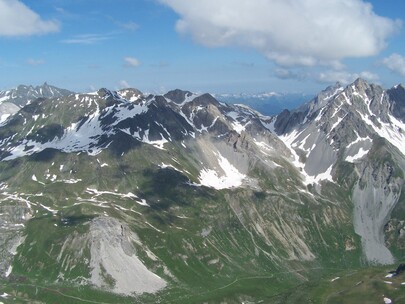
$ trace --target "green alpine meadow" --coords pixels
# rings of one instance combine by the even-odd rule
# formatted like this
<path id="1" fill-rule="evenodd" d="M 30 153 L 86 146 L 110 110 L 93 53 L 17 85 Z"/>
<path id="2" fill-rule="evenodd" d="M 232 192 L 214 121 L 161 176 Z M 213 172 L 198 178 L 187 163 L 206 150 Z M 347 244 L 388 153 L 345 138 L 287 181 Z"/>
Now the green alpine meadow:
<path id="1" fill-rule="evenodd" d="M 286 110 L 275 116 L 265 116 L 247 106 L 222 103 L 211 95 L 174 90 L 161 95 L 145 94 L 135 89 L 112 91 L 104 88 L 84 95 L 46 85 L 28 90 L 21 86 L 14 92 L 1 92 L 3 109 L 0 132 L 0 302 L 7 303 L 392 303 L 402 303 L 405 299 L 405 275 L 401 266 L 405 261 L 405 204 L 404 183 L 405 161 L 405 87 L 399 85 L 387 90 L 360 78 L 346 86 L 339 84 L 329 87 L 295 110 Z M 53 95 L 31 96 L 33 91 L 54 93 Z"/>

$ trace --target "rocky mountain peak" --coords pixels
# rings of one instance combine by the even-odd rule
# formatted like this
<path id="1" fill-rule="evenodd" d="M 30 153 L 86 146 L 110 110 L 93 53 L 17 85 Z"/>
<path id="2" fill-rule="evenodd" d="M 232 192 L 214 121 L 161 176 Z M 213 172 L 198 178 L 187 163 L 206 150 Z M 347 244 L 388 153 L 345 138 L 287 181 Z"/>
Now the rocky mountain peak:
<path id="1" fill-rule="evenodd" d="M 191 97 L 193 95 L 192 93 L 188 91 L 184 91 L 179 89 L 174 89 L 176 90 L 172 90 L 165 94 L 164 95 L 165 98 L 167 98 L 176 103 L 179 104 L 183 103 L 186 99 L 187 97 Z"/>
<path id="2" fill-rule="evenodd" d="M 122 89 L 117 92 L 120 97 L 121 95 L 121 98 L 125 99 L 131 102 L 133 102 L 139 100 L 143 95 L 143 94 L 140 90 L 133 88 L 125 88 L 127 89 Z"/>
<path id="3" fill-rule="evenodd" d="M 369 87 L 370 85 L 365 79 L 358 77 L 360 78 L 358 78 L 353 82 L 353 86 L 354 85 L 359 88 L 362 87 Z"/>
<path id="4" fill-rule="evenodd" d="M 360 80 L 344 88 L 339 84 L 329 87 L 303 107 L 268 118 L 245 106 L 220 103 L 211 94 L 194 94 L 188 91 L 174 90 L 162 95 L 145 96 L 134 88 L 112 91 L 104 88 L 88 94 L 77 94 L 56 98 L 37 98 L 0 124 L 0 187 L 1 191 L 0 230 L 6 240 L 0 248 L 0 277 L 5 281 L 47 285 L 53 293 L 68 284 L 67 294 L 76 286 L 84 286 L 85 293 L 70 293 L 87 300 L 88 287 L 93 288 L 90 297 L 100 290 L 124 297 L 111 302 L 139 301 L 143 303 L 170 302 L 175 294 L 184 294 L 190 290 L 200 293 L 200 282 L 210 281 L 206 288 L 229 287 L 237 277 L 264 277 L 278 283 L 302 284 L 302 280 L 314 276 L 308 265 L 317 265 L 317 277 L 332 277 L 331 269 L 349 270 L 366 263 L 390 263 L 403 254 L 404 208 L 403 194 L 405 165 L 403 125 L 391 113 L 403 109 L 404 87 L 399 85 L 388 91 Z M 183 302 L 200 302 L 205 299 L 205 293 L 200 299 L 182 297 Z M 384 226 L 392 231 L 389 243 L 384 236 Z M 296 268 L 303 269 L 295 280 Z M 32 293 L 37 301 L 38 294 L 34 288 Z M 387 104 L 392 106 L 384 111 L 382 106 Z"/>
<path id="5" fill-rule="evenodd" d="M 335 97 L 344 90 L 341 84 L 338 82 L 328 87 L 324 90 L 320 92 L 317 96 L 307 103 L 303 105 L 297 109 L 292 111 L 286 110 L 282 111 L 277 117 L 274 126 L 277 134 L 284 134 L 290 132 L 305 121 L 309 121 L 315 118 L 318 112 L 323 108 L 333 101 L 334 97 Z"/>
<path id="6" fill-rule="evenodd" d="M 343 86 L 338 82 L 335 83 L 335 84 L 328 87 L 316 96 L 312 101 L 308 103 L 306 107 L 308 108 L 308 115 L 310 115 L 326 105 L 330 100 L 343 90 Z"/>
<path id="7" fill-rule="evenodd" d="M 97 94 L 101 97 L 111 96 L 112 95 L 111 91 L 105 88 L 100 88 L 97 92 Z"/>
<path id="8" fill-rule="evenodd" d="M 317 100 L 329 100 L 339 92 L 342 91 L 343 87 L 341 83 L 339 82 L 337 82 L 333 85 L 329 86 L 325 89 L 320 92 L 316 97 Z"/>
<path id="9" fill-rule="evenodd" d="M 357 78 L 352 84 L 347 86 L 346 89 L 351 92 L 356 92 L 360 94 L 363 94 L 370 95 L 377 91 L 381 91 L 383 90 L 381 86 L 367 82 L 367 81 L 361 78 Z"/>
<path id="10" fill-rule="evenodd" d="M 0 91 L 0 100 L 10 102 L 20 107 L 22 107 L 28 103 L 38 98 L 56 98 L 66 96 L 73 94 L 73 92 L 50 85 L 46 81 L 43 85 L 34 87 L 35 86 L 20 85 L 16 88 L 11 90 L 5 91 Z"/>

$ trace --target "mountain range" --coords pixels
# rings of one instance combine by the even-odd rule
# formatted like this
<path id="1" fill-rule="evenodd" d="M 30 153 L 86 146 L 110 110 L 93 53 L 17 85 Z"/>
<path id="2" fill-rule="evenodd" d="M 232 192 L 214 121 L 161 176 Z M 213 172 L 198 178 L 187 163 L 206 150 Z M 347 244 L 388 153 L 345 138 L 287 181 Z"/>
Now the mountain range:
<path id="1" fill-rule="evenodd" d="M 32 101 L 38 98 L 55 98 L 59 97 L 66 96 L 73 93 L 73 92 L 63 89 L 58 88 L 54 86 L 49 85 L 45 82 L 43 85 L 34 87 L 32 86 L 20 85 L 16 88 L 9 90 L 4 91 L 0 91 L 0 124 L 4 121 L 11 115 L 16 113 L 23 106 L 28 104 Z"/>
<path id="2" fill-rule="evenodd" d="M 254 94 L 245 93 L 235 94 L 216 94 L 212 95 L 219 101 L 231 104 L 243 104 L 248 106 L 253 109 L 258 111 L 264 115 L 273 116 L 277 115 L 285 109 L 291 110 L 296 108 L 303 104 L 309 100 L 313 97 L 313 95 L 301 93 L 287 93 L 267 92 L 262 93 Z"/>
<path id="3" fill-rule="evenodd" d="M 211 95 L 174 90 L 162 95 L 145 95 L 135 88 L 112 91 L 105 89 L 85 94 L 74 93 L 47 85 L 40 87 L 20 87 L 20 93 L 9 91 L 0 95 L 2 103 L 14 104 L 18 108 L 3 115 L 0 130 L 0 268 L 3 300 L 69 303 L 73 300 L 96 303 L 209 303 L 228 302 L 303 303 L 307 302 L 355 303 L 357 294 L 345 302 L 338 291 L 332 288 L 341 275 L 348 282 L 360 273 L 405 260 L 405 88 L 401 84 L 387 90 L 358 78 L 348 86 L 336 85 L 329 87 L 305 104 L 293 110 L 285 110 L 275 116 L 266 116 L 244 105 L 232 105 L 221 102 Z M 389 295 L 395 301 L 401 299 L 401 282 L 384 283 L 380 278 L 369 286 L 381 286 L 362 293 L 363 301 Z"/>

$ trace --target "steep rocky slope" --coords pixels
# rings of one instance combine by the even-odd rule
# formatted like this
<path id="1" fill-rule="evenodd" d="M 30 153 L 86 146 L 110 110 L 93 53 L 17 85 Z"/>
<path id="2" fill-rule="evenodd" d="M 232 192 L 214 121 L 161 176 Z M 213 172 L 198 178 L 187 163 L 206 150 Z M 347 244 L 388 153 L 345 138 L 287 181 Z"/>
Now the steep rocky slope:
<path id="1" fill-rule="evenodd" d="M 136 297 L 141 302 L 179 302 L 264 300 L 312 278 L 372 263 L 388 263 L 404 258 L 403 234 L 393 232 L 403 230 L 405 205 L 403 191 L 405 163 L 404 149 L 405 135 L 401 111 L 403 103 L 400 85 L 386 92 L 378 86 L 359 80 L 346 87 L 336 85 L 323 92 L 311 102 L 292 112 L 286 111 L 276 117 L 266 117 L 246 107 L 220 103 L 210 95 L 176 90 L 161 96 L 145 96 L 135 88 L 115 92 L 104 89 L 91 93 L 36 99 L 5 120 L 0 129 L 0 219 L 2 234 L 0 270 L 4 281 L 11 284 L 6 293 L 19 292 L 24 281 L 37 288 L 45 284 L 53 291 L 67 285 L 70 289 L 59 294 L 61 301 L 73 296 L 85 299 L 97 297 L 126 301 Z M 46 299 L 47 291 L 38 296 L 28 289 L 27 298 Z"/>
<path id="2" fill-rule="evenodd" d="M 398 205 L 402 191 L 403 183 L 405 141 L 405 125 L 401 116 L 404 98 L 402 85 L 386 91 L 377 85 L 369 84 L 360 78 L 352 84 L 344 88 L 338 85 L 329 88 L 308 104 L 296 112 L 280 114 L 275 123 L 275 130 L 294 153 L 297 166 L 301 167 L 307 184 L 322 180 L 337 181 L 345 174 L 344 182 L 351 193 L 354 209 L 354 223 L 356 233 L 361 236 L 366 261 L 381 263 L 392 263 L 395 259 L 386 247 L 383 231 L 395 207 L 404 205 L 403 201 Z"/>

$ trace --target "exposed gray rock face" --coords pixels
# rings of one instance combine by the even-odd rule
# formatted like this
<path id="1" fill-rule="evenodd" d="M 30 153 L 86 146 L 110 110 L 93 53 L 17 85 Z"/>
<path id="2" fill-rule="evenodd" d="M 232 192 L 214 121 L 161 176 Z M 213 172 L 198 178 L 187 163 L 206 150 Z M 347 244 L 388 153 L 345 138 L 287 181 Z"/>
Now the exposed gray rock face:
<path id="1" fill-rule="evenodd" d="M 209 273 L 230 274 L 239 262 L 251 260 L 251 265 L 270 265 L 265 271 L 283 270 L 286 266 L 294 269 L 310 261 L 321 266 L 340 263 L 328 257 L 333 255 L 357 265 L 361 246 L 364 254 L 364 262 L 389 264 L 395 260 L 385 243 L 384 229 L 395 207 L 405 203 L 400 200 L 404 182 L 403 173 L 405 166 L 403 124 L 393 117 L 393 106 L 399 113 L 402 104 L 381 88 L 360 79 L 344 88 L 338 84 L 327 89 L 308 104 L 294 111 L 287 111 L 276 117 L 266 117 L 244 106 L 219 103 L 212 95 L 176 90 L 163 95 L 144 95 L 136 89 L 126 89 L 115 92 L 105 89 L 86 94 L 74 94 L 54 99 L 40 98 L 23 107 L 0 127 L 0 163 L 8 172 L 1 177 L 17 189 L 25 187 L 50 198 L 45 207 L 43 196 L 32 207 L 39 215 L 48 209 L 53 213 L 41 219 L 53 228 L 59 242 L 50 256 L 59 267 L 52 277 L 59 283 L 65 281 L 91 285 L 124 295 L 155 293 L 165 287 L 173 270 L 175 281 L 193 265 L 185 262 L 195 259 L 192 264 L 222 264 L 218 269 L 205 268 Z M 21 238 L 0 239 L 7 249 L 4 256 L 7 262 L 0 265 L 0 270 L 7 273 L 12 257 L 9 249 L 18 245 Z M 83 221 L 68 229 L 57 217 L 69 210 Z M 30 243 L 26 242 L 19 257 L 29 259 Z M 196 226 L 198 231 L 210 228 L 203 241 L 196 238 L 200 233 L 193 230 Z M 22 167 L 20 180 L 15 177 L 14 166 Z M 171 232 L 177 236 L 172 239 L 177 243 L 170 243 Z M 362 238 L 359 243 L 354 231 Z M 13 234 L 20 236 L 20 229 Z M 164 267 L 172 267 L 168 273 Z M 170 254 L 164 251 L 170 247 Z"/>
<path id="2" fill-rule="evenodd" d="M 6 197 L 2 197 L 2 201 L 0 204 L 0 277 L 8 277 L 12 271 L 12 261 L 17 252 L 17 248 L 24 240 L 24 224 L 31 216 L 29 208 L 24 203 L 20 202 L 12 201 L 12 203 L 8 202 Z"/>
<path id="3" fill-rule="evenodd" d="M 391 111 L 395 117 L 405 122 L 405 88 L 402 84 L 396 86 L 389 90 L 387 90 L 387 94 L 389 95 L 391 104 Z"/>
<path id="4" fill-rule="evenodd" d="M 187 97 L 191 97 L 193 95 L 192 93 L 188 91 L 184 91 L 177 89 L 175 90 L 169 91 L 168 93 L 164 94 L 164 97 L 176 103 L 176 104 L 180 104 L 184 102 L 185 101 Z"/>
<path id="5" fill-rule="evenodd" d="M 49 85 L 45 82 L 43 85 L 34 87 L 32 86 L 21 85 L 14 89 L 6 91 L 0 91 L 0 101 L 7 101 L 12 103 L 20 107 L 21 107 L 34 100 L 38 98 L 56 98 L 66 96 L 73 94 L 70 90 L 61 89 L 51 85 Z"/>
<path id="6" fill-rule="evenodd" d="M 20 108 L 14 104 L 10 102 L 2 102 L 4 103 L 0 103 L 0 123 L 4 122 L 7 118 L 16 113 Z"/>
<path id="7" fill-rule="evenodd" d="M 362 237 L 362 244 L 367 261 L 380 264 L 392 264 L 394 259 L 391 253 L 385 245 L 384 228 L 390 217 L 391 212 L 397 203 L 401 192 L 401 181 L 396 179 L 392 178 L 392 168 L 389 164 L 385 164 L 380 167 L 375 167 L 375 164 L 369 164 L 363 170 L 362 175 L 353 190 L 354 216 L 354 225 L 356 233 Z"/>
<path id="8" fill-rule="evenodd" d="M 300 109 L 302 110 L 300 111 L 307 111 L 309 116 L 316 112 L 320 109 L 327 105 L 335 96 L 343 90 L 343 86 L 338 82 L 333 85 L 328 87 L 320 93 L 311 101 L 307 104 L 303 105 Z"/>
<path id="9" fill-rule="evenodd" d="M 303 122 L 307 114 L 307 111 L 290 112 L 289 110 L 285 110 L 279 114 L 275 123 L 275 131 L 279 134 L 283 134 L 291 132 L 293 129 L 295 127 Z"/>
<path id="10" fill-rule="evenodd" d="M 276 131 L 295 155 L 295 160 L 300 166 L 308 184 L 324 180 L 335 181 L 340 178 L 336 171 L 345 161 L 354 164 L 358 173 L 357 181 L 352 190 L 352 200 L 355 207 L 354 214 L 356 232 L 362 237 L 362 242 L 366 261 L 385 264 L 394 262 L 393 256 L 385 245 L 384 227 L 390 219 L 392 211 L 399 201 L 403 179 L 392 179 L 390 174 L 384 171 L 404 162 L 405 136 L 403 120 L 405 111 L 405 91 L 402 85 L 397 86 L 390 90 L 386 91 L 380 86 L 368 83 L 362 79 L 358 80 L 344 88 L 338 84 L 324 91 L 308 104 L 293 112 L 285 111 L 278 116 L 274 125 Z M 386 152 L 377 157 L 371 158 L 382 145 Z M 388 156 L 389 161 L 378 166 L 374 164 L 380 159 L 384 159 Z"/>
<path id="11" fill-rule="evenodd" d="M 139 240 L 136 234 L 130 230 L 128 226 L 112 218 L 99 217 L 93 220 L 90 225 L 90 229 L 88 237 L 88 241 L 90 248 L 90 254 L 91 282 L 98 287 L 110 289 L 116 293 L 128 295 L 134 294 L 149 293 L 153 293 L 165 287 L 166 282 L 148 269 L 137 256 L 133 243 Z"/>
<path id="12" fill-rule="evenodd" d="M 336 84 L 327 88 L 320 93 L 313 99 L 309 102 L 303 105 L 297 109 L 292 111 L 285 110 L 278 115 L 275 124 L 275 130 L 277 134 L 283 134 L 290 133 L 295 128 L 301 124 L 307 119 L 311 119 L 309 118 L 320 109 L 326 106 L 332 99 L 338 93 L 343 90 L 343 89 L 340 83 L 336 83 Z"/>

